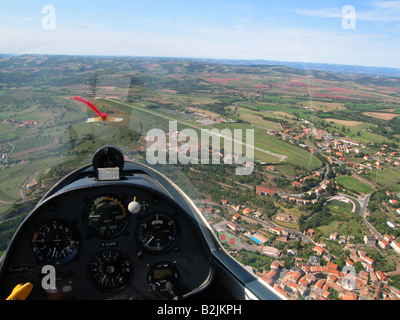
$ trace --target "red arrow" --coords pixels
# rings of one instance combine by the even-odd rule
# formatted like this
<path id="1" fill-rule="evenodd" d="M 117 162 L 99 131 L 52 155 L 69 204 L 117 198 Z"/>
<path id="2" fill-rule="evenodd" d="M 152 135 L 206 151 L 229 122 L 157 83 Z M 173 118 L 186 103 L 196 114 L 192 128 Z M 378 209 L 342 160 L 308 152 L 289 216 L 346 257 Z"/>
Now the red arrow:
<path id="1" fill-rule="evenodd" d="M 107 115 L 106 113 L 102 113 L 90 102 L 80 97 L 75 96 L 72 98 L 78 101 L 82 102 L 89 106 L 98 116 L 102 118 L 103 121 L 105 121 L 107 117 Z"/>

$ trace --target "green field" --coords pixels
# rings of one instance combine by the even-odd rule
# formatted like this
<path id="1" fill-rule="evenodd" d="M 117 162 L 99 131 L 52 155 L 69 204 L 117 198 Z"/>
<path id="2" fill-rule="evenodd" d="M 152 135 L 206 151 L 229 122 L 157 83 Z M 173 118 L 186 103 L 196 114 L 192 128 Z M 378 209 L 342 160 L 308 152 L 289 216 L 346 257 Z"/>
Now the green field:
<path id="1" fill-rule="evenodd" d="M 350 191 L 355 191 L 360 194 L 369 194 L 373 192 L 373 188 L 368 185 L 365 183 L 357 179 L 350 176 L 341 175 L 336 178 L 337 182 L 345 188 Z"/>
<path id="2" fill-rule="evenodd" d="M 222 124 L 217 126 L 218 129 L 221 130 L 225 128 L 232 130 L 237 129 L 241 129 L 244 131 L 247 129 L 254 129 L 254 145 L 259 148 L 281 155 L 287 156 L 287 158 L 283 163 L 289 163 L 292 165 L 298 165 L 307 169 L 308 170 L 313 170 L 321 166 L 321 162 L 311 153 L 301 148 L 283 141 L 277 137 L 269 134 L 266 130 L 248 126 L 247 124 L 241 124 L 235 123 L 233 124 Z M 280 157 L 274 157 L 276 160 L 270 163 L 277 164 L 282 163 L 279 158 Z"/>
<path id="3" fill-rule="evenodd" d="M 400 183 L 399 185 L 400 177 L 400 172 L 392 168 L 388 167 L 383 167 L 383 171 L 375 171 L 368 174 L 369 178 L 372 182 L 378 183 L 380 185 L 384 188 L 389 190 L 393 190 L 396 192 L 400 192 Z"/>
<path id="4" fill-rule="evenodd" d="M 357 218 L 358 213 L 353 214 L 351 211 L 353 206 L 352 204 L 337 200 L 333 200 L 327 203 L 326 207 L 329 211 L 329 213 L 335 217 L 334 221 L 326 225 L 320 226 L 316 229 L 321 233 L 324 238 L 329 238 L 331 233 L 337 232 L 341 235 L 351 235 L 355 236 L 360 241 L 363 236 L 359 221 Z M 356 200 L 357 207 L 359 210 L 359 205 Z"/>
<path id="5" fill-rule="evenodd" d="M 26 189 L 26 185 L 25 184 L 30 182 L 29 178 L 32 177 L 35 173 L 40 171 L 46 168 L 50 165 L 55 163 L 55 159 L 43 157 L 41 160 L 36 160 L 34 163 L 30 162 L 15 165 L 8 169 L 0 171 L 0 200 L 8 202 L 18 201 L 22 199 L 19 191 L 21 186 L 25 193 Z"/>

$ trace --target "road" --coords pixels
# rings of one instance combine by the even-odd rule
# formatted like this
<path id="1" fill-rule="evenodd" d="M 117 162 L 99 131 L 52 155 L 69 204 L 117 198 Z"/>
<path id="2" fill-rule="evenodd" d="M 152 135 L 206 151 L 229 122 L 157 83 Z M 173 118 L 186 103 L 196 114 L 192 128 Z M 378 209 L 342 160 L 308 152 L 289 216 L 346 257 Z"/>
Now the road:
<path id="1" fill-rule="evenodd" d="M 360 214 L 361 218 L 366 225 L 375 236 L 377 238 L 381 240 L 383 240 L 383 236 L 368 222 L 365 216 L 366 211 L 368 206 L 368 203 L 372 194 L 368 194 L 363 198 L 358 198 L 357 200 L 360 204 L 361 205 Z"/>

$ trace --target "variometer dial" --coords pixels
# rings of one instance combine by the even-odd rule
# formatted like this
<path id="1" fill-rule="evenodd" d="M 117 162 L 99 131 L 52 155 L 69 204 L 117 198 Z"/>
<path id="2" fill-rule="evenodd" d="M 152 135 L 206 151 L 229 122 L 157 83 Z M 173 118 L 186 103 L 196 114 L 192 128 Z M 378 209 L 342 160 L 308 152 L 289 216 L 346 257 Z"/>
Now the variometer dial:
<path id="1" fill-rule="evenodd" d="M 179 234 L 179 226 L 175 219 L 168 214 L 164 213 L 153 213 L 145 216 L 139 223 L 136 232 L 136 236 L 140 247 L 146 251 L 149 251 L 153 253 L 163 253 L 171 249 L 177 242 Z"/>
<path id="2" fill-rule="evenodd" d="M 79 250 L 80 238 L 78 231 L 73 225 L 65 221 L 57 220 L 52 220 L 44 223 L 38 227 L 32 238 L 32 249 L 37 259 L 41 262 L 54 265 L 58 265 L 66 263 L 73 259 Z"/>
<path id="3" fill-rule="evenodd" d="M 107 196 L 98 197 L 89 203 L 84 212 L 84 217 L 86 224 L 90 231 L 100 238 L 110 238 L 121 233 L 127 225 L 128 219 L 127 211 L 123 201 L 116 197 L 107 195 Z"/>

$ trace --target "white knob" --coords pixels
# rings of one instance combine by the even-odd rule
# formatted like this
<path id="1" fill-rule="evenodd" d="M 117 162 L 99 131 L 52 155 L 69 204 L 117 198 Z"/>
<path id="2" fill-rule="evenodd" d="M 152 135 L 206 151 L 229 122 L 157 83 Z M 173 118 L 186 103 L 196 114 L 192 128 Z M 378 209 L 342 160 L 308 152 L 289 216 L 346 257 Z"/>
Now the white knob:
<path id="1" fill-rule="evenodd" d="M 141 208 L 140 204 L 136 201 L 135 200 L 131 202 L 130 202 L 128 206 L 128 209 L 130 213 L 135 214 L 139 212 Z"/>

